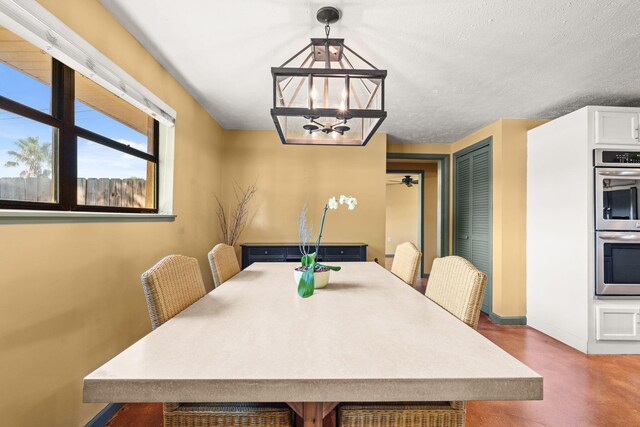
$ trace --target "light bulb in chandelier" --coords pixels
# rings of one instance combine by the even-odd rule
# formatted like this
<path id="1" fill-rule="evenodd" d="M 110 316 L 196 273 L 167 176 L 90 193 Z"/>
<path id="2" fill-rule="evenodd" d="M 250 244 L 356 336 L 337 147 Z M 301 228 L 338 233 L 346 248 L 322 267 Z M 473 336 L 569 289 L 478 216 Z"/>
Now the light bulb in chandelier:
<path id="1" fill-rule="evenodd" d="M 317 92 L 315 88 L 316 87 L 312 87 L 311 91 L 310 92 L 310 96 L 312 100 L 314 105 L 317 103 Z"/>

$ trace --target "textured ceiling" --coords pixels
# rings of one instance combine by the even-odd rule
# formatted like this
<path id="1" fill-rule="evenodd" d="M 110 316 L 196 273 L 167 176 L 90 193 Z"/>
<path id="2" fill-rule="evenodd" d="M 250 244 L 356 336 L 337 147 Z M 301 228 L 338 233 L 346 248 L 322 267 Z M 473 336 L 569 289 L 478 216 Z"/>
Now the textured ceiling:
<path id="1" fill-rule="evenodd" d="M 225 129 L 273 129 L 269 111 L 272 99 L 270 66 L 278 66 L 308 43 L 308 37 L 323 37 L 323 28 L 315 19 L 315 10 L 324 5 L 337 6 L 342 12 L 343 18 L 332 27 L 332 36 L 345 38 L 346 43 L 378 67 L 388 70 L 386 107 L 389 115 L 382 128 L 393 142 L 432 143 L 449 143 L 499 118 L 553 118 L 587 105 L 640 105 L 640 8 L 637 0 L 402 0 L 356 0 L 334 1 L 254 0 L 219 1 L 203 0 L 101 0 L 111 13 L 181 82 Z"/>

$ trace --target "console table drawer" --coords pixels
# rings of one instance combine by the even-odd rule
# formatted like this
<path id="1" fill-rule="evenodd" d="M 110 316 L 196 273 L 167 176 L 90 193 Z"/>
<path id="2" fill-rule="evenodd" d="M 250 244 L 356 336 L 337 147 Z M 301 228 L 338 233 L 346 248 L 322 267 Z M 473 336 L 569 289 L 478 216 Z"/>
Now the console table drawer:
<path id="1" fill-rule="evenodd" d="M 242 269 L 246 268 L 254 262 L 282 262 L 286 261 L 299 262 L 301 256 L 298 244 L 292 243 L 281 244 L 259 243 L 247 243 L 241 245 L 242 249 Z M 333 244 L 321 245 L 318 252 L 318 261 L 323 262 L 366 261 L 366 255 L 367 245 L 361 243 L 343 244 L 331 243 Z"/>
<path id="2" fill-rule="evenodd" d="M 327 258 L 332 257 L 332 258 L 339 257 L 343 258 L 350 257 L 354 257 L 359 258 L 360 252 L 360 247 L 325 247 L 325 255 Z"/>
<path id="3" fill-rule="evenodd" d="M 292 245 L 292 247 L 288 247 L 286 248 L 287 254 L 287 258 L 290 259 L 300 259 L 302 255 L 298 246 L 293 247 Z M 311 249 L 311 252 L 313 252 L 313 249 Z"/>
<path id="4" fill-rule="evenodd" d="M 355 256 L 351 256 L 347 257 L 343 256 L 342 257 L 336 256 L 328 256 L 321 260 L 321 262 L 329 263 L 332 262 L 354 262 L 361 261 L 360 257 Z"/>
<path id="5" fill-rule="evenodd" d="M 277 257 L 281 258 L 286 257 L 286 248 L 280 247 L 249 247 L 248 250 L 250 257 Z"/>

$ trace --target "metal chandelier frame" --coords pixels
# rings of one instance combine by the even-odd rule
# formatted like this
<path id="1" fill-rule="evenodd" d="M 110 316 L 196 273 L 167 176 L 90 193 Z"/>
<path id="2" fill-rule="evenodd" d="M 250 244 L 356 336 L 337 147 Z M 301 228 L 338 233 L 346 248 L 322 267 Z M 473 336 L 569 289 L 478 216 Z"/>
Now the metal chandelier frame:
<path id="1" fill-rule="evenodd" d="M 330 28 L 329 24 L 337 21 L 339 17 L 337 9 L 332 8 L 323 8 L 318 11 L 318 20 L 325 24 L 326 38 L 311 38 L 309 43 L 279 67 L 271 67 L 273 81 L 273 106 L 271 114 L 278 133 L 283 144 L 312 145 L 366 145 L 387 116 L 384 106 L 386 70 L 380 70 L 356 52 L 344 44 L 344 39 L 329 37 Z M 326 108 L 327 106 L 317 106 L 312 94 L 314 78 L 324 82 L 324 97 L 326 105 L 329 95 L 329 79 L 344 79 L 341 104 L 339 108 Z M 351 119 L 362 119 L 362 138 L 353 139 L 346 143 L 326 138 L 320 141 L 314 140 L 313 134 L 319 132 L 343 136 L 351 131 Z M 307 123 L 303 126 L 306 138 L 287 138 L 280 122 L 280 117 L 303 117 Z M 307 108 L 291 106 L 303 90 L 307 91 Z M 352 55 L 369 68 L 355 68 L 348 56 Z M 367 98 L 359 97 L 351 85 L 360 84 Z M 292 83 L 294 88 L 292 98 L 286 101 L 284 92 Z M 378 119 L 365 133 L 364 124 L 366 119 Z M 318 117 L 336 118 L 330 124 L 317 122 Z M 288 66 L 298 58 L 302 60 L 297 67 Z M 372 106 L 379 96 L 379 108 Z M 318 64 L 324 64 L 319 68 L 313 68 Z M 339 66 L 332 68 L 332 62 Z M 301 81 L 294 83 L 299 76 Z M 305 87 L 305 76 L 307 83 Z"/>

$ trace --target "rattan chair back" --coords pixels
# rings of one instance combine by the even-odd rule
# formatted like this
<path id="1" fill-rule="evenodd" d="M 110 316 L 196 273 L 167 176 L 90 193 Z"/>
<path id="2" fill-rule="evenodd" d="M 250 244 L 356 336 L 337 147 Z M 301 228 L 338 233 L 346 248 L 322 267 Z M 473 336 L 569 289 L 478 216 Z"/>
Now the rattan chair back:
<path id="1" fill-rule="evenodd" d="M 293 417 L 291 411 L 286 404 L 278 403 L 184 403 L 180 404 L 164 404 L 164 427 L 293 427 Z"/>
<path id="2" fill-rule="evenodd" d="M 149 270 L 142 274 L 142 282 L 153 329 L 158 327 L 205 295 L 205 289 L 198 262 L 195 258 L 178 255 L 169 255 L 161 260 Z"/>
<path id="3" fill-rule="evenodd" d="M 391 271 L 394 274 L 409 285 L 414 286 L 422 254 L 416 247 L 415 245 L 409 242 L 404 242 L 397 246 L 394 256 Z"/>
<path id="4" fill-rule="evenodd" d="M 468 325 L 475 329 L 477 326 L 485 288 L 487 276 L 476 268 L 472 263 L 459 256 L 449 256 L 435 259 L 431 270 L 425 295 L 432 300 Z"/>
<path id="5" fill-rule="evenodd" d="M 338 413 L 340 427 L 460 427 L 464 426 L 466 413 L 465 402 L 392 402 L 366 403 L 342 403 L 339 408 Z"/>
<path id="6" fill-rule="evenodd" d="M 235 252 L 235 249 L 231 246 L 221 243 L 217 245 L 209 252 L 208 257 L 213 276 L 215 288 L 217 287 L 241 271 Z"/>

